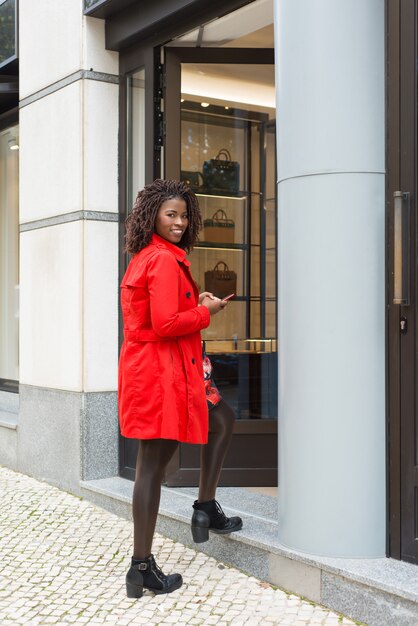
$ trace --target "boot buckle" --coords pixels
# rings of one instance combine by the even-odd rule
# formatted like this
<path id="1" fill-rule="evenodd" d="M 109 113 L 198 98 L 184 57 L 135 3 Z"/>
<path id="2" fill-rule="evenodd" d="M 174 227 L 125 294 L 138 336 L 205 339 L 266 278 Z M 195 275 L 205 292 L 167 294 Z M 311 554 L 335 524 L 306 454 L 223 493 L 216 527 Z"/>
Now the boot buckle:
<path id="1" fill-rule="evenodd" d="M 140 563 L 139 565 L 138 563 L 138 567 L 137 565 L 139 571 L 146 571 L 148 568 L 148 564 L 146 563 Z"/>

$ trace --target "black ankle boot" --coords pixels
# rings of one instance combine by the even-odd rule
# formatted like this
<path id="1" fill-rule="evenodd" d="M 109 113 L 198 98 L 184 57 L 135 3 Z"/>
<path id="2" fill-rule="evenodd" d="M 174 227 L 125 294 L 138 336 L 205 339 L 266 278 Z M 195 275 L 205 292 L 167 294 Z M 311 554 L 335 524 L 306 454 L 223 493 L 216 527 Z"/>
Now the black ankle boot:
<path id="1" fill-rule="evenodd" d="M 242 529 L 242 519 L 238 517 L 227 518 L 217 500 L 200 503 L 196 500 L 193 505 L 194 510 L 192 518 L 191 527 L 193 539 L 195 543 L 201 543 L 207 541 L 209 537 L 209 529 L 220 534 L 228 534 Z"/>
<path id="2" fill-rule="evenodd" d="M 152 553 L 147 559 L 141 560 L 132 559 L 131 566 L 126 575 L 126 590 L 128 598 L 140 598 L 143 594 L 143 588 L 147 588 L 157 594 L 169 593 L 181 587 L 183 581 L 181 575 L 176 573 L 168 576 L 163 573 L 156 563 Z"/>

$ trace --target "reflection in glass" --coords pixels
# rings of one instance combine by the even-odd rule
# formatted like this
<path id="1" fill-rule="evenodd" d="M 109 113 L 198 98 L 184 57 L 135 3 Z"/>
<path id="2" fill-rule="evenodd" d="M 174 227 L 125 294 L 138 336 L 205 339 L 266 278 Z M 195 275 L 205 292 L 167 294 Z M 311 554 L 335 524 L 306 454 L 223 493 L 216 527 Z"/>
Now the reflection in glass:
<path id="1" fill-rule="evenodd" d="M 84 0 L 84 7 L 86 10 L 92 7 L 93 5 L 98 4 L 102 1 L 100 0 Z"/>
<path id="2" fill-rule="evenodd" d="M 19 228 L 18 195 L 19 184 L 18 173 L 18 125 L 0 133 L 0 347 L 0 379 L 13 380 L 18 380 L 18 291 L 19 269 Z"/>
<path id="3" fill-rule="evenodd" d="M 15 0 L 7 0 L 2 4 L 0 4 L 0 64 L 4 63 L 16 55 L 16 5 Z"/>

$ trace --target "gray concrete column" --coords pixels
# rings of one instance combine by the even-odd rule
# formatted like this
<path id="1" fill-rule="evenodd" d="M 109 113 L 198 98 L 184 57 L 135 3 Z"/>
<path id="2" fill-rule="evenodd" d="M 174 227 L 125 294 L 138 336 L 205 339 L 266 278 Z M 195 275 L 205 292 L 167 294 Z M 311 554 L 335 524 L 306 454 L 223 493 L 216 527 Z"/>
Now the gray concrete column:
<path id="1" fill-rule="evenodd" d="M 279 334 L 279 528 L 281 542 L 293 549 L 312 554 L 340 557 L 377 557 L 385 554 L 385 234 L 385 224 L 384 0 L 275 0 L 275 29 L 278 141 L 279 273 L 278 296 Z"/>

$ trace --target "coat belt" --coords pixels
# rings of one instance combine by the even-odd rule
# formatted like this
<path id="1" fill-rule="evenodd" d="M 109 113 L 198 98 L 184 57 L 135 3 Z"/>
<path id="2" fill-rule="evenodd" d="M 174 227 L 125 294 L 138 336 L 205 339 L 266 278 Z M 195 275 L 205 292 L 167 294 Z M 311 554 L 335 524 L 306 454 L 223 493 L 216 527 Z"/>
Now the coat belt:
<path id="1" fill-rule="evenodd" d="M 130 330 L 124 329 L 124 337 L 126 341 L 141 342 L 151 342 L 170 341 L 176 340 L 176 337 L 167 337 L 159 336 L 155 331 L 151 329 L 135 330 Z"/>

